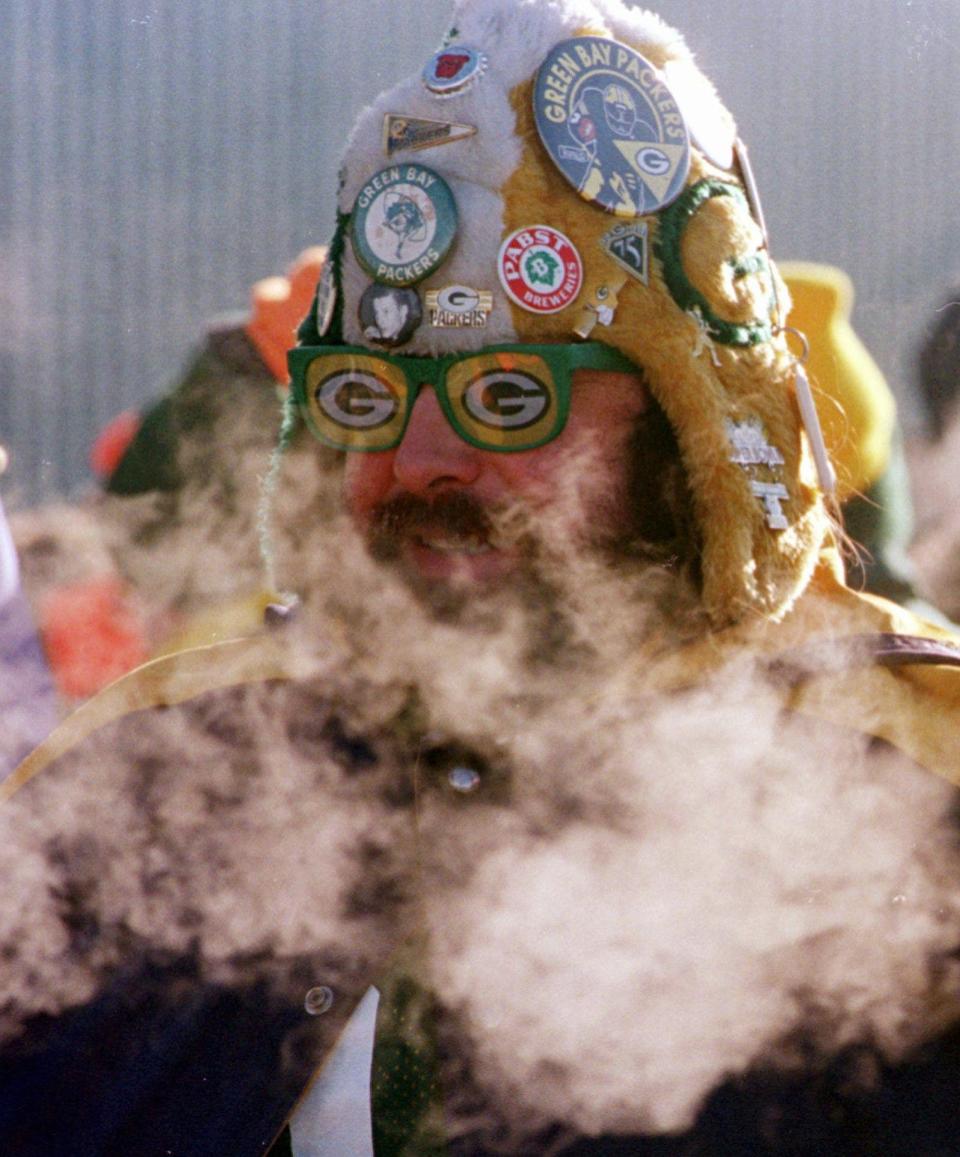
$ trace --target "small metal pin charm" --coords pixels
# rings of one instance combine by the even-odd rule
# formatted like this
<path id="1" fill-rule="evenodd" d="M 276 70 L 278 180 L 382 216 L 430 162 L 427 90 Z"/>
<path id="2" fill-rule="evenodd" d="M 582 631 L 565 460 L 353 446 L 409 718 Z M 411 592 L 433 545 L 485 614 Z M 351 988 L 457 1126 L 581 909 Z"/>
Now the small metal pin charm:
<path id="1" fill-rule="evenodd" d="M 383 149 L 388 157 L 401 150 L 414 151 L 428 149 L 464 140 L 478 133 L 477 127 L 470 124 L 421 118 L 406 115 L 386 113 L 383 122 Z"/>
<path id="2" fill-rule="evenodd" d="M 698 307 L 694 307 L 686 313 L 698 326 L 697 343 L 693 351 L 693 356 L 699 358 L 705 351 L 709 352 L 713 366 L 720 368 L 721 364 L 707 323 Z"/>
<path id="3" fill-rule="evenodd" d="M 486 290 L 478 290 L 470 286 L 455 284 L 438 289 L 427 290 L 425 296 L 426 309 L 431 326 L 438 328 L 485 328 L 494 306 L 493 292 Z"/>
<path id="4" fill-rule="evenodd" d="M 311 988 L 305 995 L 304 1004 L 305 1011 L 312 1016 L 322 1015 L 329 1011 L 333 1004 L 335 997 L 332 989 L 324 985 Z"/>
<path id="5" fill-rule="evenodd" d="M 757 419 L 747 419 L 738 423 L 726 418 L 725 424 L 728 440 L 733 451 L 730 462 L 744 467 L 760 465 L 773 469 L 784 465 L 785 460 L 779 449 L 768 442 L 761 422 Z"/>
<path id="6" fill-rule="evenodd" d="M 762 500 L 765 509 L 767 524 L 771 529 L 784 530 L 788 528 L 789 524 L 781 506 L 781 501 L 789 499 L 789 492 L 782 483 L 767 483 L 751 480 L 750 484 L 753 494 Z"/>
<path id="7" fill-rule="evenodd" d="M 581 310 L 573 332 L 577 337 L 586 340 L 596 325 L 610 326 L 614 319 L 619 294 L 627 280 L 627 272 L 617 272 L 605 283 L 596 288 L 591 298 Z"/>

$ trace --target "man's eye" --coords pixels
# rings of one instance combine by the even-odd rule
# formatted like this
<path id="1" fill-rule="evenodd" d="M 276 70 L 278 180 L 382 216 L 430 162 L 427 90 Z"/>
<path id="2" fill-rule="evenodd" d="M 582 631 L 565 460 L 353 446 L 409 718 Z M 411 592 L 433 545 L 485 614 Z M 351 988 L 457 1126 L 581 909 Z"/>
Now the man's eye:
<path id="1" fill-rule="evenodd" d="M 374 375 L 354 371 L 333 374 L 318 385 L 314 391 L 314 402 L 321 415 L 338 425 L 358 429 L 373 429 L 386 424 L 396 415 L 399 403 L 397 398 L 387 385 Z"/>
<path id="2" fill-rule="evenodd" d="M 518 372 L 504 371 L 481 376 L 468 387 L 463 396 L 463 406 L 473 419 L 485 425 L 503 429 L 522 429 L 538 422 L 550 407 L 551 393 L 547 386 L 535 378 Z"/>

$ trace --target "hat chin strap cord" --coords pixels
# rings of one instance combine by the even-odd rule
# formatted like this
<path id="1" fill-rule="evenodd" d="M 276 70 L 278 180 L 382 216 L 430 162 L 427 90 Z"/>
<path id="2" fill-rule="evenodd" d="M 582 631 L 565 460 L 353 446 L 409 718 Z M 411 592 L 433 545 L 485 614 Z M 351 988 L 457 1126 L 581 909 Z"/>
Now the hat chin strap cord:
<path id="1" fill-rule="evenodd" d="M 782 324 L 783 314 L 775 277 L 773 283 L 777 323 L 774 333 L 793 333 L 803 344 L 803 354 L 795 363 L 795 393 L 802 422 L 810 443 L 821 489 L 826 496 L 831 497 L 836 493 L 836 473 L 830 461 L 808 376 L 804 368 L 809 352 L 809 344 L 805 335 L 797 329 Z M 750 162 L 746 145 L 738 138 L 735 144 L 735 151 L 746 189 L 747 196 L 763 238 L 764 247 L 770 252 L 769 236 L 758 190 Z"/>
<path id="2" fill-rule="evenodd" d="M 806 337 L 801 333 L 788 327 L 781 332 L 793 332 L 803 340 L 805 347 L 804 359 L 795 364 L 795 392 L 799 407 L 802 421 L 810 442 L 818 474 L 821 489 L 825 495 L 832 497 L 836 491 L 836 473 L 829 458 L 808 377 L 803 363 L 806 359 Z"/>

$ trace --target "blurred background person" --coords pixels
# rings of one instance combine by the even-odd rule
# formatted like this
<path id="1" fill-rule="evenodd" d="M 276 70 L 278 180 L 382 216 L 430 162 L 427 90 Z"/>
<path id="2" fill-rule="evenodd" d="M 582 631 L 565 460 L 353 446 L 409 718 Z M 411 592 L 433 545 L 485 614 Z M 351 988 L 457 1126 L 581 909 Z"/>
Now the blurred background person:
<path id="1" fill-rule="evenodd" d="M 0 722 L 0 778 L 6 776 L 30 750 L 43 740 L 55 724 L 57 715 L 53 683 L 26 598 L 21 588 L 18 558 L 0 498 Z M 0 445 L 0 475 L 6 470 L 8 459 L 6 451 Z"/>
<path id="2" fill-rule="evenodd" d="M 960 291 L 954 290 L 930 316 L 917 350 L 916 385 L 926 418 L 925 437 L 916 437 L 910 448 L 910 461 L 917 503 L 918 519 L 917 541 L 912 554 L 932 599 L 953 619 L 960 619 L 960 504 L 958 500 L 958 462 L 960 458 Z"/>

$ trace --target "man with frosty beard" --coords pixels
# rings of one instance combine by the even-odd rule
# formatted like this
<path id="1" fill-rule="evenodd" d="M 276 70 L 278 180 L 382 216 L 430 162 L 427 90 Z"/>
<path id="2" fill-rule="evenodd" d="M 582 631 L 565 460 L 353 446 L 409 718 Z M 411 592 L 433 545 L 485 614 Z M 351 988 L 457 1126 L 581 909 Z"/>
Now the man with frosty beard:
<path id="1" fill-rule="evenodd" d="M 788 300 L 769 255 L 748 163 L 732 121 L 673 29 L 614 0 L 483 0 L 458 5 L 448 44 L 362 115 L 348 147 L 330 259 L 290 360 L 292 384 L 278 454 L 268 481 L 271 572 L 302 601 L 279 603 L 271 637 L 187 652 L 142 668 L 93 700 L 14 774 L 3 813 L 2 1149 L 14 1154 L 385 1154 L 942 1153 L 955 1149 L 957 979 L 953 962 L 960 926 L 952 789 L 957 774 L 958 654 L 949 636 L 891 605 L 847 590 L 827 501 L 832 482 L 802 368 L 785 333 Z M 596 150 L 605 171 L 582 189 L 567 127 L 583 89 L 620 92 L 643 114 Z M 424 301 L 420 327 L 388 354 L 364 341 L 359 302 L 373 284 L 413 289 Z M 475 134 L 384 156 L 384 123 L 393 117 L 475 126 Z M 414 204 L 424 223 L 399 258 L 386 223 L 398 197 Z M 639 215 L 616 216 L 626 187 Z"/>

